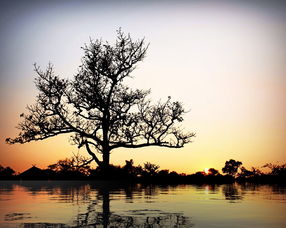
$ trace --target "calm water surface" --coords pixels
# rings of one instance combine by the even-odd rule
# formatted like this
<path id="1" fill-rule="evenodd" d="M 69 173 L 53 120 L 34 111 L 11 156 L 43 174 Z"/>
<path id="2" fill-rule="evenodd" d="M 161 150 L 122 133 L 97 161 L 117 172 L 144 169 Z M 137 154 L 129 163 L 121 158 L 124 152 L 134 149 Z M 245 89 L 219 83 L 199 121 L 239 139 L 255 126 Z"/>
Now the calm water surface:
<path id="1" fill-rule="evenodd" d="M 64 182 L 49 181 L 43 182 L 37 181 L 5 182 L 1 181 L 0 186 L 0 227 L 130 227 L 154 228 L 163 227 L 243 227 L 286 227 L 286 187 L 273 185 L 240 185 L 236 184 L 226 185 L 147 185 L 137 184 L 133 185 L 97 182 Z"/>

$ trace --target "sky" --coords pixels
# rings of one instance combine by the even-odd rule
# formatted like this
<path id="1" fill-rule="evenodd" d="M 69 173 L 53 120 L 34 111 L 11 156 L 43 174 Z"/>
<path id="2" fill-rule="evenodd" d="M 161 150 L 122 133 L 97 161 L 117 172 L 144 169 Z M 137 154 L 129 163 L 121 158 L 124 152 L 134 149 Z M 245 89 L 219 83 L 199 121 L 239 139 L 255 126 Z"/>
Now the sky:
<path id="1" fill-rule="evenodd" d="M 33 62 L 45 69 L 50 61 L 54 66 L 56 74 L 64 78 L 71 78 L 77 71 L 83 52 L 81 47 L 91 39 L 101 38 L 111 43 L 115 41 L 116 31 L 119 27 L 135 39 L 144 38 L 149 45 L 146 58 L 140 63 L 132 74 L 133 78 L 127 82 L 132 88 L 151 89 L 150 98 L 155 102 L 160 99 L 164 100 L 169 96 L 182 102 L 187 112 L 184 117 L 183 129 L 197 133 L 192 142 L 179 149 L 170 149 L 158 147 L 150 147 L 138 149 L 119 149 L 112 152 L 111 163 L 122 166 L 126 160 L 133 159 L 136 166 L 148 161 L 160 165 L 161 169 L 174 170 L 178 172 L 191 173 L 212 167 L 221 170 L 226 160 L 233 159 L 242 161 L 245 168 L 260 167 L 267 163 L 286 163 L 286 45 L 286 5 L 283 1 L 241 0 L 139 1 L 77 1 L 73 0 L 51 1 L 16 0 L 12 1 L 5 0 L 0 2 L 0 110 L 0 165 L 9 166 L 20 172 L 34 165 L 44 168 L 60 159 L 71 157 L 73 153 L 86 153 L 69 144 L 68 136 L 60 136 L 43 141 L 24 144 L 8 145 L 4 142 L 7 137 L 15 137 L 19 131 L 15 128 L 20 119 L 19 115 L 24 112 L 27 105 L 34 103 L 37 92 L 34 82 Z"/>

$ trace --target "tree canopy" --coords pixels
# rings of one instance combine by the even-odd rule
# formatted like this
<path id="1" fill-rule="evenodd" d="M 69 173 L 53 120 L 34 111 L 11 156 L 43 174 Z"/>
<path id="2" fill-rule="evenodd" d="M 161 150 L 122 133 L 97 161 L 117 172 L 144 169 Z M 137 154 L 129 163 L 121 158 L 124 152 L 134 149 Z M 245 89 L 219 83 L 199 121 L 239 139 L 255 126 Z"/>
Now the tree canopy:
<path id="1" fill-rule="evenodd" d="M 139 148 L 147 146 L 157 146 L 175 148 L 179 148 L 190 142 L 195 133 L 185 133 L 178 124 L 183 121 L 184 108 L 180 102 L 171 100 L 170 96 L 165 102 L 160 101 L 154 104 L 146 97 L 150 94 L 150 90 L 133 89 L 123 83 L 126 78 L 130 77 L 138 62 L 142 61 L 145 57 L 148 45 L 145 45 L 144 39 L 133 41 L 130 35 L 126 35 L 118 29 L 116 43 L 112 45 L 99 39 L 91 40 L 89 44 L 82 47 L 84 54 L 82 61 L 77 73 L 72 78 L 62 79 L 54 73 L 53 67 L 50 63 L 44 72 L 38 65 L 34 65 L 36 75 L 35 84 L 39 92 L 35 104 L 27 107 L 28 113 L 19 115 L 23 119 L 18 126 L 20 132 L 17 137 L 5 139 L 10 144 L 42 140 L 62 134 L 71 134 L 72 142 L 80 148 L 85 147 L 91 158 L 87 163 L 94 161 L 100 166 L 109 166 L 110 151 L 119 148 Z M 102 159 L 98 158 L 98 154 L 102 154 Z"/>
<path id="2" fill-rule="evenodd" d="M 235 159 L 230 159 L 230 160 L 225 162 L 225 166 L 222 169 L 223 173 L 226 173 L 232 176 L 235 176 L 236 172 L 237 174 L 238 169 L 242 164 L 242 162 L 234 160 Z"/>

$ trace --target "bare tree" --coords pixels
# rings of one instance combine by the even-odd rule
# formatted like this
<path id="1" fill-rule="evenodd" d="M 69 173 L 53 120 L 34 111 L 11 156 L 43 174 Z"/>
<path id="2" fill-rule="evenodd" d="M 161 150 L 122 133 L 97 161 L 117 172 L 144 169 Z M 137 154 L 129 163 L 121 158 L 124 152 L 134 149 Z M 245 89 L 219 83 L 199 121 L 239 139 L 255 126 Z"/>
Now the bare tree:
<path id="1" fill-rule="evenodd" d="M 110 151 L 119 148 L 139 148 L 149 146 L 157 146 L 175 148 L 183 147 L 193 137 L 195 133 L 184 133 L 176 124 L 183 121 L 182 116 L 185 112 L 180 102 L 172 102 L 170 97 L 164 102 L 152 103 L 146 96 L 151 92 L 138 89 L 134 90 L 123 83 L 124 79 L 128 78 L 138 62 L 142 61 L 145 56 L 148 46 L 144 44 L 144 39 L 133 41 L 129 34 L 125 35 L 122 31 L 118 30 L 115 46 L 101 40 L 91 40 L 89 45 L 83 46 L 84 56 L 77 74 L 71 79 L 62 79 L 55 75 L 51 63 L 44 72 L 35 64 L 35 71 L 37 75 L 35 83 L 39 93 L 35 104 L 27 107 L 29 113 L 20 115 L 23 119 L 18 126 L 20 132 L 17 138 L 7 138 L 6 142 L 10 144 L 41 140 L 62 134 L 71 134 L 72 142 L 80 147 L 85 147 L 91 158 L 87 163 L 94 161 L 101 167 L 109 166 Z M 98 159 L 98 153 L 102 154 L 102 159 Z"/>
<path id="2" fill-rule="evenodd" d="M 159 171 L 157 170 L 161 167 L 159 165 L 153 164 L 149 162 L 145 162 L 147 163 L 144 163 L 144 171 L 149 175 L 153 176 Z"/>

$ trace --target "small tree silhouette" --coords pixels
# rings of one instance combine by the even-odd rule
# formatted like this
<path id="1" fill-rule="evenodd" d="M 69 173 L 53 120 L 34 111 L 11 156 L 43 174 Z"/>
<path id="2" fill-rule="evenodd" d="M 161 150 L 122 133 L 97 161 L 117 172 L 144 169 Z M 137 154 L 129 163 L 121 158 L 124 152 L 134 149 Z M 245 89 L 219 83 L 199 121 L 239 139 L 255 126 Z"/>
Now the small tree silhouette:
<path id="1" fill-rule="evenodd" d="M 11 168 L 9 167 L 3 167 L 1 164 L 0 167 L 0 179 L 8 179 L 13 177 L 13 174 L 14 176 L 16 172 Z"/>
<path id="2" fill-rule="evenodd" d="M 230 160 L 225 162 L 225 166 L 222 169 L 223 173 L 226 173 L 232 176 L 235 176 L 236 172 L 237 174 L 238 169 L 242 164 L 242 162 L 233 160 L 234 159 L 230 159 Z"/>
<path id="3" fill-rule="evenodd" d="M 208 175 L 214 176 L 219 175 L 219 171 L 213 168 L 210 168 L 208 171 Z"/>
<path id="4" fill-rule="evenodd" d="M 60 160 L 57 161 L 57 163 L 49 165 L 47 169 L 52 170 L 59 174 L 66 174 L 74 172 L 74 173 L 77 172 L 87 176 L 88 175 L 90 174 L 90 166 L 86 164 L 85 163 L 86 159 L 78 154 L 79 155 L 75 155 L 71 158 L 67 158 Z"/>
<path id="5" fill-rule="evenodd" d="M 193 137 L 195 133 L 184 133 L 176 124 L 183 121 L 182 116 L 185 112 L 180 102 L 172 102 L 170 97 L 165 101 L 152 105 L 146 96 L 151 92 L 137 89 L 135 91 L 122 83 L 135 68 L 136 64 L 144 59 L 148 47 L 144 43 L 144 39 L 133 41 L 129 35 L 125 35 L 122 31 L 118 29 L 116 42 L 113 47 L 108 42 L 104 43 L 100 40 L 91 40 L 89 45 L 83 46 L 84 56 L 77 74 L 71 79 L 61 79 L 54 74 L 53 67 L 50 63 L 44 72 L 35 64 L 36 79 L 35 83 L 39 93 L 35 104 L 27 107 L 29 114 L 21 114 L 23 121 L 17 126 L 21 131 L 15 139 L 7 138 L 7 143 L 12 144 L 41 140 L 62 134 L 72 134 L 72 140 L 79 148 L 85 147 L 91 158 L 88 162 L 94 161 L 101 167 L 109 167 L 110 152 L 118 148 L 139 148 L 149 146 L 156 146 L 176 148 L 183 147 Z M 99 159 L 97 153 L 102 154 L 102 160 Z"/>
<path id="6" fill-rule="evenodd" d="M 159 171 L 157 170 L 161 167 L 159 165 L 153 164 L 149 162 L 145 162 L 147 163 L 144 163 L 144 167 L 143 170 L 147 175 L 148 176 L 153 176 Z"/>

